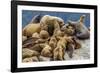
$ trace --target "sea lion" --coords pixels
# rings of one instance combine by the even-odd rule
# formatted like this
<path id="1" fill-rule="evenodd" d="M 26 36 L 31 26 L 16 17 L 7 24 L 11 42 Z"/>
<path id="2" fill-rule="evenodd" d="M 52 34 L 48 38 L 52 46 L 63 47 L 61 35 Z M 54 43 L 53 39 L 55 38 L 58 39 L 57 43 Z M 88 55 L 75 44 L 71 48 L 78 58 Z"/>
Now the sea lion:
<path id="1" fill-rule="evenodd" d="M 64 25 L 64 23 L 63 19 L 60 18 L 55 16 L 45 15 L 41 18 L 40 25 L 41 25 L 41 29 L 48 31 L 49 35 L 52 36 L 55 29 L 58 29 Z"/>
<path id="2" fill-rule="evenodd" d="M 38 34 L 41 30 L 41 28 L 39 23 L 34 23 L 30 24 L 27 24 L 22 30 L 22 32 L 23 36 L 32 37 L 32 34 L 37 32 Z"/>
<path id="3" fill-rule="evenodd" d="M 80 19 L 77 21 L 68 21 L 68 25 L 69 24 L 75 27 L 76 33 L 76 37 L 80 39 L 87 39 L 91 36 L 90 35 L 88 28 L 85 26 L 84 21 L 85 15 L 80 16 Z"/>
<path id="4" fill-rule="evenodd" d="M 43 39 L 36 37 L 31 37 L 29 38 L 22 42 L 23 47 L 22 45 L 23 48 L 28 48 L 26 47 L 30 48 L 36 44 L 43 43 L 44 43 L 49 39 Z"/>
<path id="5" fill-rule="evenodd" d="M 53 59 L 56 60 L 64 60 L 64 56 L 67 44 L 69 43 L 67 42 L 72 42 L 72 41 L 71 37 L 63 36 L 64 37 L 59 37 L 59 41 L 57 43 L 57 47 L 54 49 L 53 54 Z"/>
<path id="6" fill-rule="evenodd" d="M 28 49 L 34 50 L 40 52 L 41 52 L 43 48 L 42 48 L 40 44 L 36 44 L 30 48 Z"/>
<path id="7" fill-rule="evenodd" d="M 22 51 L 22 57 L 25 58 L 27 57 L 38 56 L 39 54 L 40 53 L 34 50 L 31 50 L 27 48 L 23 48 Z"/>

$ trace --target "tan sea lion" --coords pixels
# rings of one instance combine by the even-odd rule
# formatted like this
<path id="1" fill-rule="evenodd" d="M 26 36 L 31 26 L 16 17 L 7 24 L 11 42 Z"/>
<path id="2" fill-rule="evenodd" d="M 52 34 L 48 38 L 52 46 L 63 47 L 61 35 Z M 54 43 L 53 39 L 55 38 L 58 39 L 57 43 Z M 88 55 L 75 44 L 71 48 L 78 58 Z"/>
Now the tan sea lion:
<path id="1" fill-rule="evenodd" d="M 45 57 L 52 57 L 52 48 L 47 44 L 45 44 L 45 46 L 41 52 L 41 55 Z"/>
<path id="2" fill-rule="evenodd" d="M 29 24 L 24 27 L 22 31 L 22 34 L 25 36 L 31 37 L 33 33 L 37 33 L 35 32 L 39 33 L 41 30 L 40 24 L 38 23 L 31 23 L 33 24 Z"/>
<path id="3" fill-rule="evenodd" d="M 45 15 L 41 18 L 40 25 L 41 25 L 41 29 L 48 31 L 49 35 L 52 36 L 55 29 L 58 29 L 64 25 L 64 23 L 63 19 L 60 18 L 55 16 Z"/>

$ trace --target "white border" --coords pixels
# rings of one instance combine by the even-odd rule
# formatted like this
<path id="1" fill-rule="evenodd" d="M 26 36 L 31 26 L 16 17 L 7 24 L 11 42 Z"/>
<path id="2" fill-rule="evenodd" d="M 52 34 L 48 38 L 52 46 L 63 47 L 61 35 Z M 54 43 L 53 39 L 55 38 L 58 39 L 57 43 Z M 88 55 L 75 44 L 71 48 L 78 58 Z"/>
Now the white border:
<path id="1" fill-rule="evenodd" d="M 18 14 L 18 20 L 17 18 L 18 22 L 17 20 L 18 24 L 17 23 L 18 27 L 18 34 L 17 32 L 18 36 L 17 37 L 18 41 L 17 46 L 18 46 L 17 50 L 18 48 L 17 53 L 17 57 L 18 59 L 17 60 L 18 64 L 17 62 L 18 66 L 17 64 L 18 68 L 36 67 L 46 66 L 50 66 L 65 65 L 70 65 L 85 64 L 93 64 L 94 62 L 94 39 L 93 41 L 94 37 L 94 10 L 90 9 L 83 9 L 69 8 L 65 8 L 51 7 L 46 7 L 40 6 L 42 7 L 38 6 L 27 6 L 19 5 L 18 8 L 17 12 Z M 90 13 L 90 22 L 91 20 L 90 25 L 91 30 L 92 28 L 90 35 L 91 35 L 90 38 L 90 46 L 91 44 L 90 49 L 90 59 L 88 60 L 76 60 L 62 61 L 56 61 L 44 62 L 40 62 L 26 63 L 22 63 L 22 40 L 21 42 L 22 38 L 22 10 L 33 10 L 46 11 L 50 11 L 65 12 L 73 12 L 86 13 Z"/>

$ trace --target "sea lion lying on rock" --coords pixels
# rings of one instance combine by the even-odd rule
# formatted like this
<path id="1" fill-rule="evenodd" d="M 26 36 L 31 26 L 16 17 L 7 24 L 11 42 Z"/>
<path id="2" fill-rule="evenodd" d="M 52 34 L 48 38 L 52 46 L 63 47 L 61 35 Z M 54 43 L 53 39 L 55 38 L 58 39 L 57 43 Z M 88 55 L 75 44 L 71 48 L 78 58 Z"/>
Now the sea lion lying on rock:
<path id="1" fill-rule="evenodd" d="M 43 48 L 42 48 L 40 44 L 36 44 L 30 48 L 28 49 L 34 50 L 40 52 L 41 52 Z"/>
<path id="2" fill-rule="evenodd" d="M 37 51 L 31 50 L 27 48 L 23 48 L 22 51 L 22 57 L 25 58 L 27 57 L 38 56 L 39 54 Z"/>
<path id="3" fill-rule="evenodd" d="M 33 24 L 29 24 L 24 27 L 22 31 L 22 33 L 24 36 L 31 37 L 33 33 L 37 33 L 35 32 L 39 33 L 41 30 L 40 24 L 38 23 L 31 23 Z"/>
<path id="4" fill-rule="evenodd" d="M 91 36 L 90 35 L 88 28 L 85 26 L 84 21 L 85 16 L 83 14 L 78 21 L 68 21 L 68 24 L 74 26 L 76 31 L 76 37 L 80 39 L 87 39 Z"/>
<path id="5" fill-rule="evenodd" d="M 65 37 L 59 37 L 59 42 L 58 40 L 57 47 L 54 49 L 53 54 L 53 59 L 56 60 L 64 60 L 64 56 L 67 44 L 69 44 L 67 43 L 72 41 L 71 37 L 63 36 Z"/>
<path id="6" fill-rule="evenodd" d="M 22 31 L 23 35 L 26 36 L 31 37 L 33 33 L 38 32 L 39 33 L 41 29 L 40 26 L 40 24 L 39 24 L 42 17 L 42 16 L 43 15 L 39 14 L 35 16 L 34 16 L 30 22 L 30 23 L 25 26 Z"/>
<path id="7" fill-rule="evenodd" d="M 41 18 L 40 25 L 41 25 L 41 29 L 48 31 L 48 32 L 50 35 L 51 36 L 52 36 L 55 29 L 58 29 L 64 25 L 64 23 L 63 19 L 60 18 L 55 16 L 45 15 Z"/>
<path id="8" fill-rule="evenodd" d="M 22 42 L 22 46 L 23 48 L 27 48 L 28 47 L 29 48 L 36 44 L 36 40 L 37 42 L 38 38 L 29 37 L 31 38 L 28 38 Z"/>
<path id="9" fill-rule="evenodd" d="M 34 46 L 35 44 L 44 43 L 49 40 L 47 39 L 43 39 L 36 37 L 31 37 L 29 38 L 24 41 L 23 41 L 22 45 L 23 43 L 22 47 L 25 48 L 30 48 Z"/>

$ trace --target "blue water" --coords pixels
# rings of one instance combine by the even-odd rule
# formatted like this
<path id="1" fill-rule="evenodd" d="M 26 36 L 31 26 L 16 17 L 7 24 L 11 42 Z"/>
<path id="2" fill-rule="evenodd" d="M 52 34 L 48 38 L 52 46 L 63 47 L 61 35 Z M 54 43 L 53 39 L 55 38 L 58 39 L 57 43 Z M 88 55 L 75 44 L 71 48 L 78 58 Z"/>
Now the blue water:
<path id="1" fill-rule="evenodd" d="M 77 21 L 80 17 L 82 15 L 86 15 L 85 20 L 84 22 L 87 27 L 91 26 L 90 25 L 90 13 L 82 13 L 68 12 L 54 12 L 48 11 L 50 12 L 46 11 L 38 11 L 26 10 L 22 10 L 22 25 L 23 27 L 29 23 L 34 16 L 39 14 L 44 15 L 50 15 L 59 17 L 63 19 L 66 24 L 68 20 L 70 20 Z"/>

